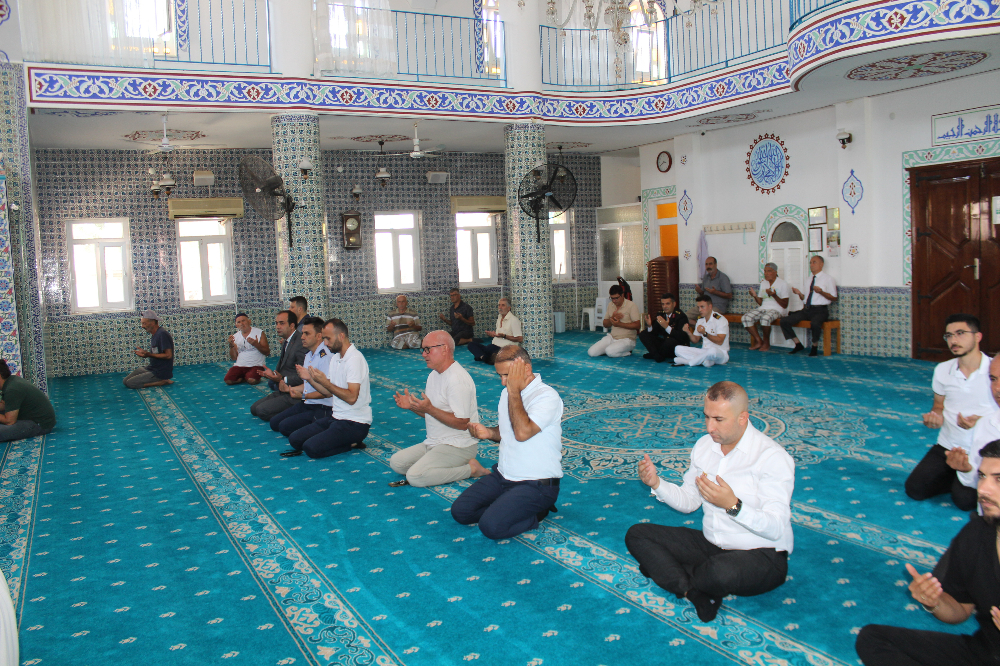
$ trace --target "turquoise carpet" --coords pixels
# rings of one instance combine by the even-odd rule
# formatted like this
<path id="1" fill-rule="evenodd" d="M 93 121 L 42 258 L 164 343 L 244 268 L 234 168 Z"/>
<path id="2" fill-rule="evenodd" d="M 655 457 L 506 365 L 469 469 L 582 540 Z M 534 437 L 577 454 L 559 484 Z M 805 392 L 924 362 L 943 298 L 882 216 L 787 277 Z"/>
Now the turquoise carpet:
<path id="1" fill-rule="evenodd" d="M 393 405 L 394 389 L 422 389 L 428 371 L 417 351 L 368 350 L 375 421 L 366 450 L 321 460 L 278 457 L 287 444 L 247 411 L 262 387 L 223 385 L 224 365 L 179 367 L 174 386 L 137 392 L 124 389 L 117 374 L 51 380 L 60 425 L 51 435 L 6 446 L 0 463 L 0 566 L 9 579 L 19 616 L 22 664 L 441 664 L 614 665 L 680 659 L 689 664 L 858 664 L 852 642 L 859 627 L 874 622 L 971 633 L 972 623 L 948 629 L 920 610 L 907 595 L 905 563 L 931 568 L 967 517 L 945 500 L 914 503 L 903 494 L 904 477 L 935 438 L 918 417 L 930 404 L 931 363 L 842 356 L 811 358 L 733 348 L 730 364 L 711 368 L 673 368 L 639 358 L 590 359 L 585 350 L 599 335 L 577 331 L 556 336 L 557 361 L 536 363 L 535 370 L 564 397 L 564 478 L 556 513 L 537 530 L 496 543 L 450 519 L 449 506 L 468 482 L 430 489 L 390 488 L 389 455 L 424 438 L 423 421 Z M 688 602 L 679 601 L 642 578 L 623 544 L 624 533 L 635 522 L 700 526 L 701 513 L 682 515 L 655 501 L 635 477 L 635 462 L 646 452 L 677 480 L 702 429 L 701 394 L 722 378 L 739 382 L 751 393 L 753 423 L 784 445 L 797 461 L 793 514 L 796 545 L 785 586 L 760 597 L 727 599 L 716 623 L 701 624 Z M 458 356 L 477 383 L 481 417 L 494 424 L 500 387 L 492 368 L 472 363 L 461 349 Z M 487 466 L 496 460 L 496 447 L 480 446 L 480 460 Z"/>

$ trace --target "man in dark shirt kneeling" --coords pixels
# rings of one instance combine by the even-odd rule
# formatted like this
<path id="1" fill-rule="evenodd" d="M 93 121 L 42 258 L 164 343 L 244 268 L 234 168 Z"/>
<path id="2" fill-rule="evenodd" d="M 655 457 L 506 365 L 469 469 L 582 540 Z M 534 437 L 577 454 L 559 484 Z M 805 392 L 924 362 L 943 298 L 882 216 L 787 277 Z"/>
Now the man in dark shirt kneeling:
<path id="1" fill-rule="evenodd" d="M 905 566 L 912 578 L 909 588 L 912 597 L 940 621 L 950 624 L 962 624 L 974 613 L 980 628 L 972 636 L 901 628 L 882 625 L 868 625 L 862 628 L 856 641 L 856 650 L 865 666 L 977 666 L 1000 663 L 1000 578 L 997 574 L 997 545 L 1000 541 L 1000 440 L 995 440 L 980 449 L 981 461 L 978 473 L 978 499 L 983 515 L 973 514 L 969 522 L 952 541 L 933 572 L 920 574 L 910 563 Z"/>
<path id="2" fill-rule="evenodd" d="M 131 389 L 138 389 L 172 384 L 173 350 L 174 345 L 172 337 L 166 329 L 160 326 L 159 316 L 153 310 L 147 310 L 142 313 L 141 320 L 141 327 L 151 335 L 150 351 L 138 348 L 133 351 L 138 357 L 150 359 L 149 366 L 139 367 L 123 379 L 124 386 Z"/>
<path id="3" fill-rule="evenodd" d="M 52 404 L 42 391 L 23 378 L 12 374 L 5 360 L 0 359 L 0 395 L 3 399 L 0 403 L 0 441 L 5 442 L 47 434 L 52 431 L 56 423 L 55 413 Z"/>

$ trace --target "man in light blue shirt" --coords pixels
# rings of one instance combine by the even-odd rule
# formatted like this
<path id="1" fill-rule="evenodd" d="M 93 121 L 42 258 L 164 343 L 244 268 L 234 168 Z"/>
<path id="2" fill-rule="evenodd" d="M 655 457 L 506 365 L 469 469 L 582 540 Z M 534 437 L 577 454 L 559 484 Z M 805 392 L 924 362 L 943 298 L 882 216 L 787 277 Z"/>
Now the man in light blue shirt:
<path id="1" fill-rule="evenodd" d="M 476 423 L 469 423 L 469 431 L 474 437 L 500 442 L 498 463 L 488 471 L 475 463 L 473 476 L 483 475 L 456 499 L 451 510 L 454 519 L 465 526 L 477 523 L 484 536 L 493 539 L 506 539 L 535 528 L 555 507 L 561 476 L 561 422 L 563 403 L 557 392 L 542 382 L 540 375 L 533 374 L 530 356 L 521 346 L 511 345 L 501 349 L 495 360 L 495 369 L 505 387 L 500 397 L 498 408 L 498 427 L 492 428 Z"/>
<path id="2" fill-rule="evenodd" d="M 333 398 L 317 391 L 307 380 L 299 386 L 289 388 L 289 394 L 294 398 L 298 398 L 303 401 L 281 412 L 270 420 L 271 429 L 288 437 L 296 430 L 310 424 L 317 419 L 330 415 Z M 307 317 L 302 323 L 301 339 L 303 346 L 308 350 L 304 362 L 306 368 L 318 368 L 323 374 L 328 372 L 329 363 L 333 355 L 323 342 L 322 331 L 325 323 L 320 317 Z"/>

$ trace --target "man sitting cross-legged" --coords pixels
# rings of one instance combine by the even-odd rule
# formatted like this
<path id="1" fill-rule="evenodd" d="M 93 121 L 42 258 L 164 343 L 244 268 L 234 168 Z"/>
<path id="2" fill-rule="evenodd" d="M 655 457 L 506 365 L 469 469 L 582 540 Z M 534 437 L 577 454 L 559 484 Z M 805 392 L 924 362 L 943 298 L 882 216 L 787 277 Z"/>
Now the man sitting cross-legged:
<path id="1" fill-rule="evenodd" d="M 475 384 L 468 372 L 454 359 L 454 339 L 446 331 L 433 331 L 424 338 L 421 348 L 424 360 L 432 372 L 427 376 L 425 393 L 420 397 L 407 391 L 394 395 L 397 406 L 407 409 L 424 418 L 427 436 L 423 442 L 396 452 L 389 460 L 389 467 L 406 478 L 391 482 L 390 486 L 412 485 L 422 487 L 444 484 L 487 473 L 474 459 L 479 445 L 468 431 L 468 424 L 479 420 Z"/>
<path id="2" fill-rule="evenodd" d="M 500 350 L 495 360 L 495 369 L 505 389 L 501 393 L 498 408 L 498 427 L 492 428 L 473 422 L 468 425 L 473 437 L 499 442 L 498 463 L 459 496 L 452 505 L 451 512 L 454 519 L 465 526 L 477 523 L 482 533 L 491 540 L 509 538 L 535 528 L 554 507 L 563 473 L 561 467 L 561 421 L 563 402 L 556 391 L 542 382 L 541 375 L 533 374 L 530 356 L 520 346 L 510 345 Z"/>
<path id="3" fill-rule="evenodd" d="M 969 521 L 952 541 L 932 573 L 920 573 L 909 563 L 906 568 L 912 579 L 908 588 L 913 599 L 940 621 L 954 625 L 962 624 L 975 613 L 978 629 L 972 636 L 871 624 L 861 628 L 856 640 L 856 652 L 865 666 L 981 666 L 1000 663 L 1000 578 L 997 574 L 997 545 L 1000 539 L 1000 441 L 993 441 L 980 450 L 981 461 L 978 472 L 978 500 L 982 515 L 972 514 Z"/>
<path id="4" fill-rule="evenodd" d="M 660 300 L 662 310 L 653 317 L 646 314 L 646 330 L 639 331 L 638 338 L 649 351 L 642 358 L 652 359 L 659 363 L 668 360 L 673 360 L 675 356 L 675 350 L 678 345 L 686 347 L 689 343 L 689 338 L 684 329 L 688 323 L 687 315 L 677 306 L 677 300 L 673 293 L 663 293 Z"/>
<path id="5" fill-rule="evenodd" d="M 625 298 L 623 288 L 617 284 L 609 288 L 610 304 L 602 325 L 611 329 L 609 333 L 592 345 L 588 350 L 588 355 L 592 357 L 603 355 L 610 357 L 624 357 L 630 355 L 636 344 L 637 332 L 641 328 L 642 323 L 638 306 L 632 301 Z"/>
<path id="6" fill-rule="evenodd" d="M 275 371 L 271 370 L 265 366 L 260 375 L 267 379 L 272 393 L 256 401 L 250 408 L 251 414 L 267 421 L 300 401 L 290 395 L 291 387 L 301 385 L 302 381 L 295 368 L 303 364 L 307 350 L 302 344 L 300 331 L 297 330 L 297 316 L 290 310 L 281 310 L 275 317 L 276 330 L 283 340 L 279 358 Z"/>
<path id="7" fill-rule="evenodd" d="M 713 621 L 725 595 L 754 596 L 773 590 L 785 581 L 788 554 L 792 551 L 793 539 L 790 517 L 790 501 L 794 484 L 794 462 L 781 446 L 755 428 L 749 421 L 747 393 L 740 385 L 725 381 L 714 384 L 705 394 L 704 411 L 708 434 L 700 438 L 691 452 L 691 464 L 679 486 L 661 479 L 647 454 L 638 465 L 639 478 L 660 501 L 685 514 L 703 508 L 703 531 L 644 523 L 633 525 L 624 537 L 627 548 L 639 564 L 640 572 L 662 588 L 692 602 L 702 622 Z"/>
<path id="8" fill-rule="evenodd" d="M 712 298 L 704 294 L 697 297 L 696 302 L 701 317 L 697 321 L 695 332 L 692 332 L 687 324 L 682 328 L 692 343 L 702 342 L 702 347 L 676 347 L 674 365 L 682 365 L 711 367 L 717 364 L 721 365 L 728 362 L 730 345 L 728 319 L 713 310 Z"/>
<path id="9" fill-rule="evenodd" d="M 330 413 L 332 398 L 318 390 L 307 380 L 298 386 L 290 387 L 290 396 L 299 402 L 277 414 L 269 421 L 271 429 L 287 437 L 297 430 Z M 323 341 L 322 332 L 325 323 L 320 317 L 308 317 L 300 323 L 302 344 L 307 350 L 303 366 L 310 368 L 316 368 L 321 372 L 326 373 L 332 354 Z"/>
<path id="10" fill-rule="evenodd" d="M 292 449 L 281 454 L 285 457 L 297 456 L 304 452 L 311 458 L 321 458 L 347 452 L 353 448 L 366 448 L 363 442 L 369 431 L 373 419 L 371 400 L 368 363 L 361 353 L 350 341 L 346 324 L 337 318 L 327 321 L 322 329 L 324 342 L 333 354 L 326 371 L 316 367 L 307 368 L 300 365 L 298 369 L 301 378 L 315 386 L 316 390 L 332 400 L 330 412 L 290 434 L 289 441 Z"/>
<path id="11" fill-rule="evenodd" d="M 791 293 L 788 284 L 778 276 L 777 264 L 770 262 L 765 265 L 764 272 L 764 279 L 760 285 L 760 295 L 750 286 L 749 293 L 759 307 L 743 315 L 742 324 L 748 331 L 752 339 L 750 350 L 768 351 L 770 347 L 771 324 L 776 320 L 787 314 L 787 308 Z M 757 330 L 758 321 L 762 330 L 760 334 Z"/>
<path id="12" fill-rule="evenodd" d="M 249 316 L 244 313 L 238 313 L 235 318 L 236 332 L 228 337 L 229 356 L 235 363 L 227 372 L 223 380 L 228 386 L 244 382 L 254 386 L 260 382 L 265 366 L 266 358 L 270 353 L 270 347 L 265 333 L 259 328 L 253 327 Z"/>

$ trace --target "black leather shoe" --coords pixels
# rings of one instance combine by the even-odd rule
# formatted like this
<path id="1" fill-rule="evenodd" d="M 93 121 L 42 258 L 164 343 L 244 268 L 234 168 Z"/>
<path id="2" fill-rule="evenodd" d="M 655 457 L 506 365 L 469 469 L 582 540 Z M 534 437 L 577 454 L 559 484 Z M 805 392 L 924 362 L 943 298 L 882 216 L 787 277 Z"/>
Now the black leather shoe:
<path id="1" fill-rule="evenodd" d="M 817 346 L 812 346 L 807 356 L 814 357 L 818 355 L 818 350 Z"/>
<path id="2" fill-rule="evenodd" d="M 546 518 L 549 513 L 558 513 L 557 508 L 553 505 L 545 510 L 537 513 L 536 516 L 539 522 L 542 522 Z"/>
<path id="3" fill-rule="evenodd" d="M 800 343 L 796 343 L 794 348 L 788 353 L 793 354 L 794 354 L 804 350 L 804 346 Z"/>
<path id="4" fill-rule="evenodd" d="M 285 451 L 279 454 L 282 457 L 294 457 L 302 455 L 303 452 L 301 450 L 291 449 L 292 450 Z"/>
<path id="5" fill-rule="evenodd" d="M 646 353 L 642 355 L 644 359 L 654 359 L 654 355 L 651 353 Z"/>
<path id="6" fill-rule="evenodd" d="M 356 450 L 366 449 L 367 445 L 362 442 L 352 443 L 352 449 L 358 449 Z"/>

